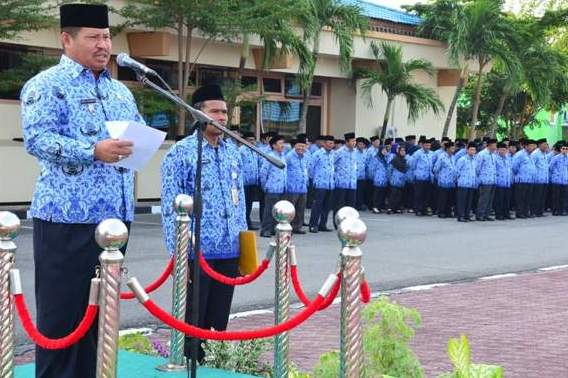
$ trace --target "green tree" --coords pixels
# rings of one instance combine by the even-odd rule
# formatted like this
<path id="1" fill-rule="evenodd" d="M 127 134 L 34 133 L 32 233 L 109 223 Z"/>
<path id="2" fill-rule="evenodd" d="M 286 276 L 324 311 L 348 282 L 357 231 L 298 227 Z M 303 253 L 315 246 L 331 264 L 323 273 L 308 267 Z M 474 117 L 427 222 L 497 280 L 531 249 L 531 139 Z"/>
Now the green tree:
<path id="1" fill-rule="evenodd" d="M 298 81 L 303 92 L 303 102 L 301 111 L 299 128 L 301 132 L 305 132 L 311 90 L 320 49 L 320 34 L 326 27 L 332 32 L 339 47 L 339 55 L 340 65 L 343 70 L 349 70 L 353 51 L 353 36 L 355 32 L 365 33 L 368 27 L 367 18 L 362 15 L 359 7 L 355 5 L 348 5 L 339 0 L 306 0 L 304 9 L 299 16 L 299 22 L 303 30 L 305 43 L 311 46 L 311 60 L 302 62 L 298 77 Z"/>
<path id="2" fill-rule="evenodd" d="M 55 25 L 56 20 L 53 15 L 54 5 L 42 0 L 2 0 L 0 3 L 0 39 L 10 39 L 16 37 L 20 32 L 27 31 L 34 31 L 43 29 Z"/>
<path id="3" fill-rule="evenodd" d="M 372 89 L 378 84 L 387 97 L 387 103 L 380 134 L 382 140 L 385 136 L 393 102 L 399 95 L 405 99 L 408 109 L 408 116 L 409 120 L 415 121 L 422 113 L 430 109 L 437 115 L 443 108 L 443 104 L 433 89 L 413 82 L 412 77 L 416 71 L 425 71 L 430 77 L 435 73 L 431 62 L 421 59 L 414 59 L 404 62 L 401 47 L 385 43 L 376 44 L 372 41 L 371 48 L 377 66 L 377 70 L 365 69 L 355 70 L 354 77 L 362 79 L 361 86 L 363 93 L 367 97 L 372 107 Z"/>

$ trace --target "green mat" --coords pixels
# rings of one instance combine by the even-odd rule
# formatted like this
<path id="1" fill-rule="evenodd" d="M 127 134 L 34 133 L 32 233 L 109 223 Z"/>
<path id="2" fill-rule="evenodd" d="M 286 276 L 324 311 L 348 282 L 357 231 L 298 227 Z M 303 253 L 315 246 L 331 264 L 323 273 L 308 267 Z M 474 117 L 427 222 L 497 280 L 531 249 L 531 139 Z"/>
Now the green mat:
<path id="1" fill-rule="evenodd" d="M 117 377 L 120 378 L 163 378 L 167 377 L 176 378 L 187 378 L 187 372 L 171 373 L 158 372 L 155 367 L 166 362 L 163 358 L 138 354 L 119 350 L 118 372 Z M 253 376 L 214 369 L 202 367 L 198 369 L 197 377 L 202 378 L 254 378 Z M 15 378 L 33 378 L 35 375 L 35 369 L 34 364 L 18 365 L 15 370 Z"/>

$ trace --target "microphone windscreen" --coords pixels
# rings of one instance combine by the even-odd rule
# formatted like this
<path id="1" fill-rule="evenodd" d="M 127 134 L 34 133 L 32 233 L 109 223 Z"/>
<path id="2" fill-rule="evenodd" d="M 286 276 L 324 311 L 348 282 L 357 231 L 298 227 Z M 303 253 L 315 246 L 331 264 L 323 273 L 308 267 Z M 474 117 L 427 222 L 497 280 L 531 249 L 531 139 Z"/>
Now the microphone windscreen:
<path id="1" fill-rule="evenodd" d="M 129 55 L 125 53 L 120 53 L 119 55 L 118 53 L 116 60 L 118 65 L 122 67 L 126 67 L 127 65 L 127 60 L 129 59 Z"/>

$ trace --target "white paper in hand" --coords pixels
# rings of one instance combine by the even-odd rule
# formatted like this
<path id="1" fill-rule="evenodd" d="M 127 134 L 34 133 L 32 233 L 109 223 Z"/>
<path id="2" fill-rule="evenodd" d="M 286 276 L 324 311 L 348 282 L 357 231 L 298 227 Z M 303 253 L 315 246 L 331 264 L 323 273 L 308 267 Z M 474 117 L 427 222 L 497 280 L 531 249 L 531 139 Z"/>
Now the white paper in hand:
<path id="1" fill-rule="evenodd" d="M 133 143 L 132 152 L 130 156 L 115 163 L 110 163 L 109 165 L 121 167 L 140 171 L 149 161 L 159 148 L 164 141 L 167 133 L 135 122 L 127 121 L 107 121 L 105 123 L 111 138 L 130 141 Z"/>

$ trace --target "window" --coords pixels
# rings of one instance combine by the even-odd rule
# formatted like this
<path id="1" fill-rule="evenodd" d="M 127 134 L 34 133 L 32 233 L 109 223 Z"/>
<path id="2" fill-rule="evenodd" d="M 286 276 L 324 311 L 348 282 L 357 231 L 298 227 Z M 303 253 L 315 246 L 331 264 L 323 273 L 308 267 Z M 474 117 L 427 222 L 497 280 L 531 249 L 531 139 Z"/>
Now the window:
<path id="1" fill-rule="evenodd" d="M 257 120 L 257 104 L 252 104 L 250 105 L 244 105 L 240 107 L 240 123 L 239 127 L 241 131 L 248 131 L 255 132 L 256 128 Z"/>
<path id="2" fill-rule="evenodd" d="M 263 88 L 264 92 L 277 93 L 282 93 L 282 80 L 278 78 L 263 78 Z"/>
<path id="3" fill-rule="evenodd" d="M 320 97 L 322 94 L 322 83 L 318 82 L 313 82 L 311 88 L 311 96 L 318 97 Z"/>
<path id="4" fill-rule="evenodd" d="M 199 68 L 199 86 L 214 84 L 221 85 L 224 79 L 224 71 L 221 69 L 203 68 Z"/>
<path id="5" fill-rule="evenodd" d="M 254 76 L 243 76 L 241 79 L 241 84 L 243 88 L 252 91 L 257 91 L 258 89 L 258 78 Z"/>
<path id="6" fill-rule="evenodd" d="M 302 96 L 302 92 L 300 87 L 296 80 L 296 78 L 292 76 L 288 76 L 285 80 L 285 87 L 286 93 L 284 94 L 288 97 L 295 98 L 301 98 Z"/>
<path id="7" fill-rule="evenodd" d="M 262 123 L 264 131 L 274 131 L 282 135 L 289 137 L 295 136 L 298 133 L 301 108 L 301 102 L 275 101 L 262 101 Z"/>
<path id="8" fill-rule="evenodd" d="M 135 59 L 156 71 L 173 89 L 177 89 L 178 85 L 178 70 L 176 62 L 155 60 L 140 58 Z M 125 81 L 137 81 L 135 72 L 131 69 L 118 66 L 118 80 Z M 190 82 L 195 84 L 195 71 L 190 76 Z"/>

